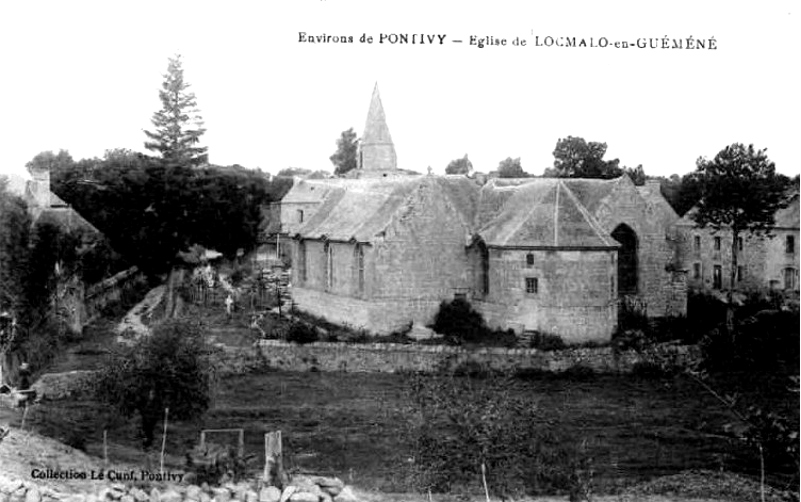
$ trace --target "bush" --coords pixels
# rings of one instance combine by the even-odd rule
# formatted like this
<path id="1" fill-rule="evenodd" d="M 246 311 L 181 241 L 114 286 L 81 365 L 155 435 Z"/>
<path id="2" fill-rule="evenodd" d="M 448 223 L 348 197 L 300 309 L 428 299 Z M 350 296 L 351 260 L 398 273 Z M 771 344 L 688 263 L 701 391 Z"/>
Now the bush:
<path id="1" fill-rule="evenodd" d="M 412 406 L 407 437 L 411 440 L 413 481 L 420 492 L 454 492 L 465 497 L 482 492 L 481 480 L 483 470 L 491 494 L 503 498 L 515 497 L 525 494 L 550 494 L 572 491 L 577 480 L 574 469 L 576 462 L 568 441 L 558 436 L 551 425 L 524 393 L 513 391 L 516 383 L 513 379 L 492 375 L 480 380 L 454 377 L 429 377 L 414 374 L 407 389 L 408 399 Z"/>
<path id="2" fill-rule="evenodd" d="M 289 328 L 286 337 L 287 341 L 302 344 L 312 343 L 318 341 L 319 337 L 318 331 L 314 327 L 310 326 L 303 322 L 294 322 Z"/>
<path id="3" fill-rule="evenodd" d="M 467 342 L 473 343 L 485 338 L 490 331 L 480 313 L 474 310 L 467 300 L 457 298 L 450 302 L 442 302 L 434 320 L 432 328 L 435 332 L 444 335 L 447 343 L 457 345 Z"/>
<path id="4" fill-rule="evenodd" d="M 157 325 L 150 336 L 142 338 L 135 346 L 112 355 L 99 373 L 96 385 L 98 397 L 118 409 L 122 415 L 128 417 L 136 414 L 140 416 L 144 447 L 149 448 L 153 443 L 155 426 L 164 416 L 165 408 L 169 408 L 169 419 L 185 420 L 201 416 L 210 405 L 210 391 L 214 373 L 210 360 L 211 349 L 207 346 L 198 325 L 183 321 L 169 321 Z"/>
<path id="5" fill-rule="evenodd" d="M 531 335 L 530 347 L 533 348 L 545 351 L 564 350 L 567 346 L 560 336 L 548 333 L 536 332 L 536 331 Z"/>

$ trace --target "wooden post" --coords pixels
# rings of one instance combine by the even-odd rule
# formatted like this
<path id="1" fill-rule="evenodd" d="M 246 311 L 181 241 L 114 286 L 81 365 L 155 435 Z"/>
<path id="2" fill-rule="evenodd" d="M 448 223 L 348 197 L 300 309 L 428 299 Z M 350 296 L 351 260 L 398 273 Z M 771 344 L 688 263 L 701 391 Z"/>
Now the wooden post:
<path id="1" fill-rule="evenodd" d="M 165 408 L 164 425 L 163 438 L 160 459 L 160 474 L 163 475 L 164 469 L 164 458 L 165 452 L 167 431 L 168 421 L 168 408 Z"/>
<path id="2" fill-rule="evenodd" d="M 108 430 L 104 429 L 103 434 L 103 440 L 104 462 L 104 466 L 108 466 L 108 458 L 107 437 L 107 431 Z"/>
<path id="3" fill-rule="evenodd" d="M 263 477 L 267 486 L 279 486 L 283 484 L 282 442 L 281 435 L 281 431 L 274 432 L 265 434 L 265 465 Z"/>

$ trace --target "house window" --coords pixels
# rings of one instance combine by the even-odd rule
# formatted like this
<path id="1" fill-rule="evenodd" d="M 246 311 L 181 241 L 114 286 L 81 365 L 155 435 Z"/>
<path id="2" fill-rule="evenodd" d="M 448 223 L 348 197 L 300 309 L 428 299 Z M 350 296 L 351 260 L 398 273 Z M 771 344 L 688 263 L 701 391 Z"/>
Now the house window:
<path id="1" fill-rule="evenodd" d="M 304 212 L 302 209 L 298 209 L 297 211 L 298 223 L 303 223 L 304 221 Z"/>
<path id="2" fill-rule="evenodd" d="M 298 245 L 298 261 L 299 280 L 301 285 L 305 284 L 307 280 L 307 252 L 305 242 L 300 241 Z"/>
<path id="3" fill-rule="evenodd" d="M 528 277 L 530 278 L 525 278 L 525 286 L 527 294 L 538 294 L 538 278 L 532 278 Z"/>
<path id="4" fill-rule="evenodd" d="M 721 249 L 721 238 L 719 237 L 714 237 L 714 251 L 720 251 Z"/>
<path id="5" fill-rule="evenodd" d="M 784 269 L 784 290 L 792 290 L 796 288 L 796 269 L 789 267 Z"/>
<path id="6" fill-rule="evenodd" d="M 741 282 L 744 274 L 743 267 L 738 265 L 737 268 L 737 279 L 736 277 L 737 282 Z"/>
<path id="7" fill-rule="evenodd" d="M 616 296 L 615 285 L 615 276 L 613 275 L 611 276 L 610 277 L 610 294 L 613 299 Z"/>
<path id="8" fill-rule="evenodd" d="M 700 279 L 701 277 L 701 264 L 699 263 L 694 263 L 693 266 L 693 278 L 696 279 Z"/>
<path id="9" fill-rule="evenodd" d="M 744 248 L 743 241 L 743 237 L 738 237 L 738 242 L 737 240 L 738 246 L 738 251 L 743 251 L 743 246 Z"/>
<path id="10" fill-rule="evenodd" d="M 795 253 L 795 240 L 793 235 L 787 235 L 786 238 L 785 247 L 785 251 L 787 254 L 791 254 Z"/>
<path id="11" fill-rule="evenodd" d="M 324 245 L 324 266 L 325 286 L 325 290 L 329 292 L 332 288 L 333 282 L 333 256 L 331 244 L 327 242 Z"/>
<path id="12" fill-rule="evenodd" d="M 700 253 L 701 249 L 701 238 L 699 235 L 695 235 L 693 241 L 694 245 L 693 243 L 694 250 L 696 253 Z"/>
<path id="13" fill-rule="evenodd" d="M 528 253 L 526 256 L 526 267 L 528 268 L 532 268 L 534 264 L 534 256 L 532 253 Z"/>
<path id="14" fill-rule="evenodd" d="M 722 289 L 722 269 L 721 265 L 714 265 L 713 272 L 713 289 Z"/>

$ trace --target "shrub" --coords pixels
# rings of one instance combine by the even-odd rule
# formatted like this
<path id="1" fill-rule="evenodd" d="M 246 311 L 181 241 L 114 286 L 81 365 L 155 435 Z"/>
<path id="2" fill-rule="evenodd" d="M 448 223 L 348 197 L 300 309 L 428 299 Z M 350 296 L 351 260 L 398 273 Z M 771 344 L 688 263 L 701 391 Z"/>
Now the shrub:
<path id="1" fill-rule="evenodd" d="M 461 363 L 454 368 L 453 373 L 454 376 L 459 376 L 475 378 L 487 378 L 493 373 L 486 365 L 473 360 L 469 360 Z"/>
<path id="2" fill-rule="evenodd" d="M 597 376 L 596 371 L 592 368 L 580 363 L 579 364 L 575 364 L 561 373 L 561 376 L 576 381 L 589 381 L 594 380 Z"/>
<path id="3" fill-rule="evenodd" d="M 458 298 L 450 302 L 442 302 L 434 320 L 432 328 L 435 332 L 444 335 L 447 343 L 457 345 L 467 342 L 473 343 L 485 338 L 490 331 L 480 313 L 474 310 L 468 301 Z"/>
<path id="4" fill-rule="evenodd" d="M 140 415 L 145 449 L 152 445 L 156 425 L 164 416 L 165 408 L 169 408 L 169 418 L 180 420 L 200 417 L 210 405 L 210 391 L 214 373 L 209 358 L 211 351 L 205 342 L 199 326 L 185 321 L 169 321 L 157 325 L 150 336 L 142 338 L 135 346 L 112 355 L 101 370 L 96 383 L 98 397 L 116 408 L 124 416 Z"/>
<path id="5" fill-rule="evenodd" d="M 411 440 L 413 481 L 420 492 L 456 492 L 463 496 L 482 492 L 481 480 L 484 473 L 490 493 L 504 499 L 525 494 L 550 494 L 569 491 L 575 481 L 573 457 L 569 441 L 558 436 L 551 425 L 524 393 L 513 391 L 516 383 L 513 379 L 492 375 L 480 380 L 454 377 L 431 377 L 413 375 L 407 391 L 412 419 L 406 423 L 410 429 L 406 435 Z"/>
<path id="6" fill-rule="evenodd" d="M 532 333 L 530 344 L 530 347 L 533 348 L 545 351 L 552 351 L 565 349 L 567 346 L 560 336 L 552 334 L 536 331 Z"/>
<path id="7" fill-rule="evenodd" d="M 319 337 L 318 331 L 313 327 L 303 322 L 294 322 L 289 328 L 286 337 L 287 341 L 302 344 L 312 343 L 318 341 Z"/>
<path id="8" fill-rule="evenodd" d="M 649 326 L 647 315 L 647 307 L 645 303 L 632 297 L 624 297 L 619 306 L 618 319 L 618 328 L 620 331 L 633 330 L 647 330 Z"/>

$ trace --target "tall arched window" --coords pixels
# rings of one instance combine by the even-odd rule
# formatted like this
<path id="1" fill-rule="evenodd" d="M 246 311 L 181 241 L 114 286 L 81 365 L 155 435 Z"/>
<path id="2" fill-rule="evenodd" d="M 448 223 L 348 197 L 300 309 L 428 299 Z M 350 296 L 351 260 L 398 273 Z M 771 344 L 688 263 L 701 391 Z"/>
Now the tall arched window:
<path id="1" fill-rule="evenodd" d="M 621 246 L 618 250 L 618 278 L 617 283 L 619 295 L 633 295 L 638 293 L 638 239 L 634 230 L 625 224 L 620 224 L 615 229 L 611 235 Z"/>
<path id="2" fill-rule="evenodd" d="M 364 294 L 365 282 L 365 261 L 364 248 L 362 244 L 356 244 L 354 251 L 354 266 L 356 273 L 356 289 L 357 295 L 361 296 Z"/>
<path id="3" fill-rule="evenodd" d="M 325 287 L 325 291 L 331 291 L 333 284 L 333 257 L 332 248 L 329 242 L 325 242 L 324 247 L 324 265 Z"/>
<path id="4" fill-rule="evenodd" d="M 298 276 L 300 285 L 305 285 L 307 278 L 307 256 L 306 245 L 304 241 L 299 241 L 298 246 Z"/>

